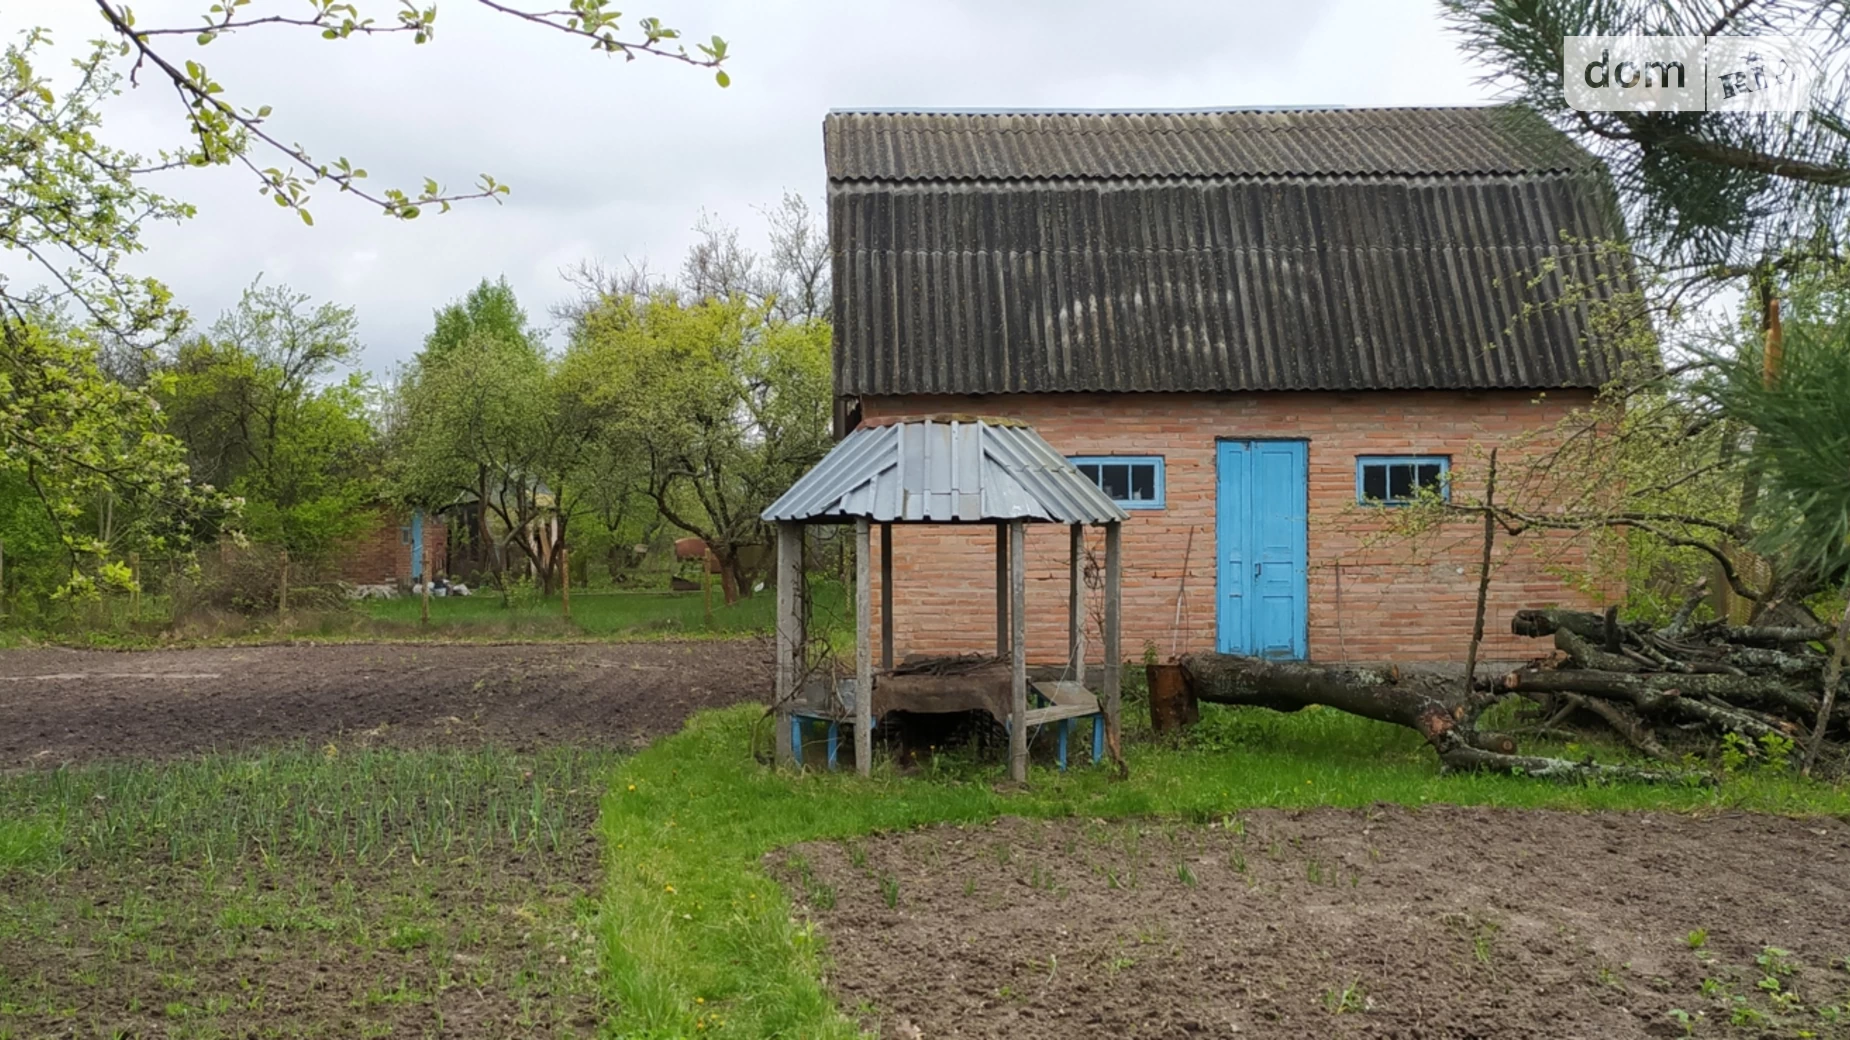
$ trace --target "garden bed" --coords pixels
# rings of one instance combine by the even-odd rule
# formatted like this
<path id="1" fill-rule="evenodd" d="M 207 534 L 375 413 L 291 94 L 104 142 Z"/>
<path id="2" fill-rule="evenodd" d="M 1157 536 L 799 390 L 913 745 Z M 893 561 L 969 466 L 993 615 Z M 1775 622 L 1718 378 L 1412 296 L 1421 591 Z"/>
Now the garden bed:
<path id="1" fill-rule="evenodd" d="M 1574 814 L 1433 806 L 1414 811 L 1383 806 L 1367 810 L 1254 811 L 1207 823 L 1008 820 L 846 841 L 812 842 L 770 855 L 767 862 L 826 937 L 829 987 L 842 1008 L 888 1037 L 1256 1036 L 1427 1037 L 1667 1037 L 1693 1035 L 1850 1036 L 1850 923 L 1840 906 L 1850 882 L 1850 825 L 1835 819 L 1789 819 L 1732 813 L 1703 817 L 1650 813 Z"/>

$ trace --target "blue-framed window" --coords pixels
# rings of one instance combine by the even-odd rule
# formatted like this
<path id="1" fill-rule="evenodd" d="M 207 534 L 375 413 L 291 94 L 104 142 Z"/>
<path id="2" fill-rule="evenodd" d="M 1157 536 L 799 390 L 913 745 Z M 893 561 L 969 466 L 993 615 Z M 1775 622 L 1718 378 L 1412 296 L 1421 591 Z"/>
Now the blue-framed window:
<path id="1" fill-rule="evenodd" d="M 1126 509 L 1160 509 L 1164 507 L 1164 459 L 1160 456 L 1076 456 L 1069 459 L 1082 474 L 1099 486 L 1102 491 L 1115 502 Z"/>
<path id="2" fill-rule="evenodd" d="M 1410 503 L 1424 490 L 1429 490 L 1449 500 L 1449 456 L 1358 456 L 1356 469 L 1357 497 L 1359 503 L 1373 505 L 1404 505 Z"/>

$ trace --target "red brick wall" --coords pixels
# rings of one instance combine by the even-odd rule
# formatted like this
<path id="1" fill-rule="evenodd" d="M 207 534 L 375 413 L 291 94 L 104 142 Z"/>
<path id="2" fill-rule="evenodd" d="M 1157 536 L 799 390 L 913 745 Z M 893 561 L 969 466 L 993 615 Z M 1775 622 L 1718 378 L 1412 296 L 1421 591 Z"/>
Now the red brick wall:
<path id="1" fill-rule="evenodd" d="M 382 584 L 409 585 L 417 569 L 407 536 L 400 532 L 410 524 L 410 515 L 378 510 L 374 526 L 345 546 L 336 554 L 333 571 L 335 578 L 353 584 Z M 433 571 L 441 574 L 447 542 L 447 529 L 441 520 L 426 514 L 423 526 L 425 549 Z"/>
<path id="2" fill-rule="evenodd" d="M 1508 467 L 1521 464 L 1508 436 L 1550 426 L 1588 395 L 1499 391 L 1482 393 L 1067 394 L 863 399 L 863 421 L 947 413 L 1002 415 L 1030 422 L 1057 450 L 1070 455 L 1142 454 L 1165 457 L 1166 503 L 1162 510 L 1133 510 L 1124 528 L 1123 656 L 1135 660 L 1151 640 L 1160 654 L 1214 649 L 1216 600 L 1215 499 L 1217 438 L 1307 438 L 1309 494 L 1309 653 L 1319 661 L 1462 660 L 1470 637 L 1481 550 L 1481 526 L 1462 520 L 1413 541 L 1385 533 L 1382 511 L 1355 505 L 1356 455 L 1450 455 L 1455 497 L 1464 501 L 1481 494 L 1484 455 L 1501 443 Z M 904 525 L 894 530 L 896 654 L 986 651 L 994 646 L 994 529 L 989 527 Z M 1561 572 L 1582 558 L 1582 547 L 1558 537 L 1526 535 L 1499 542 L 1487 617 L 1484 660 L 1516 659 L 1542 652 L 1541 644 L 1509 635 L 1509 616 L 1518 607 L 1556 604 L 1595 607 L 1601 603 L 1569 586 Z M 1034 664 L 1065 660 L 1068 530 L 1057 525 L 1030 525 L 1027 538 L 1028 634 Z M 1089 657 L 1099 661 L 1098 592 L 1090 594 Z M 1185 553 L 1188 557 L 1184 622 L 1175 624 Z M 1102 530 L 1088 530 L 1088 540 L 1102 562 Z"/>

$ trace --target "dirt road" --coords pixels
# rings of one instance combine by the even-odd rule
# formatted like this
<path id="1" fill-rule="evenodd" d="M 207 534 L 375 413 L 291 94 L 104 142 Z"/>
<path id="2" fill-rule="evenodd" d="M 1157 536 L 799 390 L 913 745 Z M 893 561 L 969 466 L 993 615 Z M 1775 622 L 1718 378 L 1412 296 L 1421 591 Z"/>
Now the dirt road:
<path id="1" fill-rule="evenodd" d="M 133 652 L 34 649 L 0 652 L 0 771 L 111 758 L 146 759 L 292 742 L 359 742 L 397 747 L 491 743 L 519 750 L 560 743 L 593 743 L 631 748 L 677 728 L 694 711 L 765 698 L 770 684 L 770 651 L 762 641 L 522 645 L 384 645 L 284 646 Z"/>

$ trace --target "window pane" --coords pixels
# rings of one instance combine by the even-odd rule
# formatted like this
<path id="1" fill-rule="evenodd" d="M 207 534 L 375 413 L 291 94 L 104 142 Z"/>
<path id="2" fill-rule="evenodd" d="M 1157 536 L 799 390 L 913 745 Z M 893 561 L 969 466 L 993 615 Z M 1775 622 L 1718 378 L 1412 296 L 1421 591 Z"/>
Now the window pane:
<path id="1" fill-rule="evenodd" d="M 1363 482 L 1363 495 L 1365 499 L 1380 501 L 1387 498 L 1387 486 L 1386 467 L 1380 464 L 1364 464 L 1362 472 Z"/>
<path id="2" fill-rule="evenodd" d="M 1125 464 L 1108 464 L 1100 467 L 1100 486 L 1107 496 L 1118 501 L 1129 500 L 1129 466 Z"/>
<path id="3" fill-rule="evenodd" d="M 1131 489 L 1130 500 L 1137 502 L 1154 502 L 1156 498 L 1156 468 L 1154 464 L 1142 463 L 1131 466 Z"/>
<path id="4" fill-rule="evenodd" d="M 1440 492 L 1442 467 L 1437 463 L 1421 463 L 1418 467 L 1418 484 L 1420 488 Z"/>
<path id="5" fill-rule="evenodd" d="M 1412 497 L 1414 468 L 1411 464 L 1396 463 L 1388 466 L 1388 496 L 1390 500 L 1402 501 Z"/>
<path id="6" fill-rule="evenodd" d="M 1096 485 L 1099 483 L 1099 468 L 1096 464 L 1088 463 L 1077 465 L 1077 467 L 1081 474 Z"/>

